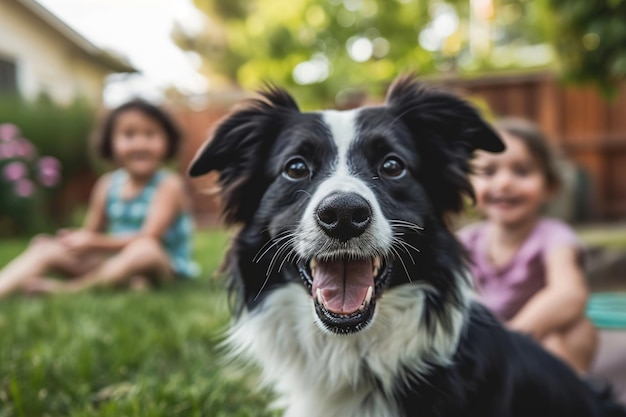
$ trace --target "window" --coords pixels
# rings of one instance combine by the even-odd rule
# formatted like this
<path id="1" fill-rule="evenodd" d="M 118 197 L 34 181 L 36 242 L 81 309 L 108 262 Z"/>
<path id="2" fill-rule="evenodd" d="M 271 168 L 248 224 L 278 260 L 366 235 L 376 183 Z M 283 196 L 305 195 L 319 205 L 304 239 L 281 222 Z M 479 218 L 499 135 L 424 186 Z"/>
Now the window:
<path id="1" fill-rule="evenodd" d="M 12 94 L 17 92 L 17 73 L 16 66 L 15 62 L 5 58 L 0 57 L 0 94 Z"/>

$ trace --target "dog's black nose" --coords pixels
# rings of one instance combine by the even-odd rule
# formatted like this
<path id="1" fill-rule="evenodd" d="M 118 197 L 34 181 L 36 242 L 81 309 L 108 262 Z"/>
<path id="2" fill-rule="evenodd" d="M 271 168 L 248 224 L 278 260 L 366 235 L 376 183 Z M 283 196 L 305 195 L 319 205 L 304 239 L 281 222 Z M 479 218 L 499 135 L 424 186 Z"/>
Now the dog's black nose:
<path id="1" fill-rule="evenodd" d="M 318 224 L 325 232 L 328 236 L 344 241 L 362 234 L 366 229 L 371 221 L 371 208 L 367 201 L 359 195 L 354 193 L 334 193 L 323 199 L 318 206 L 316 212 L 316 219 Z"/>

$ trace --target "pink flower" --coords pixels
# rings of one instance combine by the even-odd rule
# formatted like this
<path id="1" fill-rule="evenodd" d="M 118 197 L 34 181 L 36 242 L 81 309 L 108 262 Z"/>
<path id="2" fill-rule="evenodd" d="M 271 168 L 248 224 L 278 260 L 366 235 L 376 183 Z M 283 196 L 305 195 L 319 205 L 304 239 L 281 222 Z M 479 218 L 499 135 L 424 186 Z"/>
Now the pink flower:
<path id="1" fill-rule="evenodd" d="M 23 162 L 19 161 L 15 161 L 8 164 L 4 167 L 3 173 L 5 178 L 10 181 L 16 181 L 23 178 L 27 175 L 28 171 L 27 166 Z"/>
<path id="2" fill-rule="evenodd" d="M 55 185 L 59 182 L 60 178 L 60 173 L 57 171 L 51 170 L 47 170 L 49 171 L 40 171 L 39 174 L 39 179 L 42 185 L 46 186 L 47 187 L 51 187 Z"/>
<path id="3" fill-rule="evenodd" d="M 12 124 L 8 123 L 3 123 L 5 124 L 0 124 L 0 140 L 4 141 L 8 141 L 13 139 L 20 135 L 20 131 L 18 127 Z"/>
<path id="4" fill-rule="evenodd" d="M 40 174 L 40 178 L 41 184 L 47 187 L 52 187 L 58 184 L 60 179 L 60 175 L 57 173 L 53 173 L 55 174 L 41 175 Z"/>
<path id="5" fill-rule="evenodd" d="M 38 167 L 39 175 L 39 179 L 40 183 L 47 187 L 51 187 L 55 185 L 59 182 L 60 178 L 60 170 L 61 166 L 59 161 L 53 157 L 47 156 L 39 159 L 37 163 Z"/>
<path id="6" fill-rule="evenodd" d="M 48 171 L 52 170 L 55 171 L 59 171 L 61 167 L 59 160 L 51 156 L 45 156 L 41 158 L 37 161 L 38 167 L 41 171 Z"/>
<path id="7" fill-rule="evenodd" d="M 0 157 L 8 159 L 11 158 L 18 156 L 17 152 L 18 150 L 14 141 L 12 139 L 11 141 L 7 141 L 3 143 L 1 141 L 0 144 L 1 149 L 0 153 Z"/>
<path id="8" fill-rule="evenodd" d="M 35 189 L 34 184 L 28 179 L 22 178 L 15 183 L 14 188 L 15 193 L 20 197 L 26 198 L 30 196 L 34 193 Z"/>
<path id="9" fill-rule="evenodd" d="M 17 139 L 14 144 L 15 153 L 19 156 L 23 157 L 27 159 L 32 159 L 35 155 L 36 151 L 34 146 L 28 140 L 24 139 Z"/>

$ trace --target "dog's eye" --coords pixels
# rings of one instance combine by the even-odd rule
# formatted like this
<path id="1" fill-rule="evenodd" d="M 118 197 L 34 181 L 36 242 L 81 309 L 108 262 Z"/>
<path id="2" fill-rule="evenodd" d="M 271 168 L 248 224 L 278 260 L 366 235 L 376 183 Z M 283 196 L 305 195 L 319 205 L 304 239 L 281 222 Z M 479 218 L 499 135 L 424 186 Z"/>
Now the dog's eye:
<path id="1" fill-rule="evenodd" d="M 286 163 L 284 171 L 284 175 L 291 179 L 302 179 L 308 176 L 310 171 L 305 161 L 300 158 L 295 158 Z"/>
<path id="2" fill-rule="evenodd" d="M 380 171 L 382 175 L 389 177 L 393 177 L 393 178 L 402 176 L 405 172 L 405 167 L 403 162 L 396 157 L 388 157 L 381 166 Z"/>

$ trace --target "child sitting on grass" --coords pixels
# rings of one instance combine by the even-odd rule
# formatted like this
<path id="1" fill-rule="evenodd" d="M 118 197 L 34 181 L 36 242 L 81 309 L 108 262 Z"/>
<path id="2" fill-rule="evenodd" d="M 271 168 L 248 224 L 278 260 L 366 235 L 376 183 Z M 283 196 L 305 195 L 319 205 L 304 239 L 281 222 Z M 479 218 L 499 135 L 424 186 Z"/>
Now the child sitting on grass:
<path id="1" fill-rule="evenodd" d="M 560 183 L 555 161 L 547 142 L 539 129 L 531 123 L 522 120 L 508 119 L 496 124 L 507 149 L 498 155 L 479 151 L 474 161 L 472 181 L 478 210 L 486 218 L 484 222 L 466 227 L 459 232 L 459 237 L 469 251 L 472 271 L 479 296 L 484 304 L 512 330 L 529 334 L 548 350 L 568 363 L 580 373 L 586 373 L 592 362 L 597 342 L 596 330 L 584 315 L 588 294 L 582 262 L 583 248 L 574 231 L 563 222 L 542 217 L 542 210 L 558 190 Z"/>
<path id="2" fill-rule="evenodd" d="M 97 147 L 98 155 L 116 164 L 117 169 L 100 177 L 92 192 L 84 227 L 74 230 L 61 230 L 54 236 L 37 236 L 31 242 L 29 248 L 0 271 L 0 297 L 19 291 L 36 292 L 73 292 L 97 286 L 116 286 L 123 285 L 144 286 L 150 280 L 154 282 L 171 280 L 175 277 L 194 277 L 198 270 L 191 258 L 192 223 L 189 213 L 190 202 L 181 177 L 165 169 L 162 165 L 176 155 L 181 135 L 172 119 L 161 109 L 142 100 L 133 100 L 112 111 L 105 121 Z M 59 272 L 67 276 L 70 280 L 58 280 L 45 277 L 52 272 Z"/>

